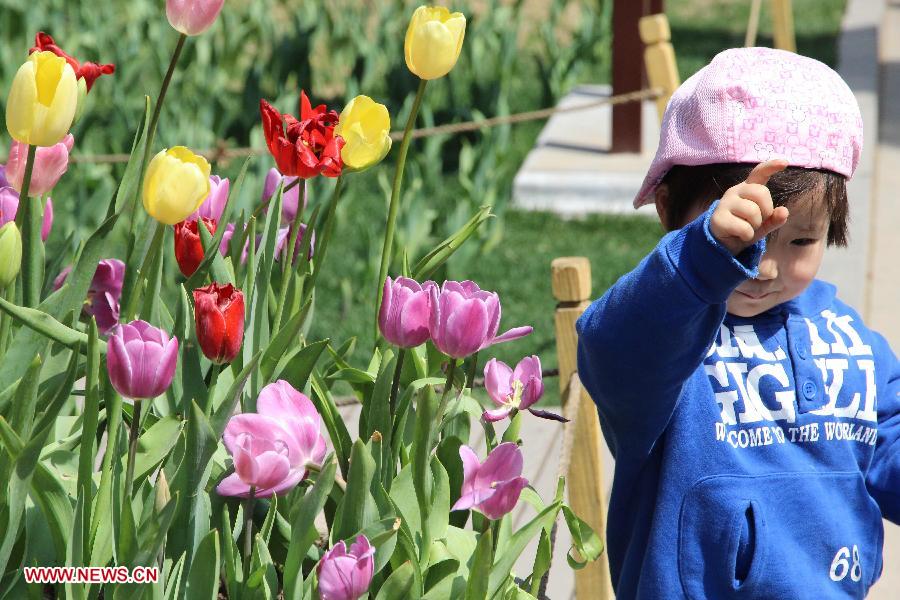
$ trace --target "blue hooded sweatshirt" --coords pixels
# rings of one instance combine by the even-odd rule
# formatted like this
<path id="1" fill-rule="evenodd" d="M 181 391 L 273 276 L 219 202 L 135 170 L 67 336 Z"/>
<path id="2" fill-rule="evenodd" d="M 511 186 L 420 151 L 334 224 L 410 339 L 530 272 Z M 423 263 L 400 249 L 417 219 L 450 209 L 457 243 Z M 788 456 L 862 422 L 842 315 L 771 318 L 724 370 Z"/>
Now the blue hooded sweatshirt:
<path id="1" fill-rule="evenodd" d="M 883 517 L 900 523 L 900 366 L 884 337 L 868 329 L 854 310 L 835 298 L 835 287 L 815 279 L 800 296 L 749 319 L 726 314 L 726 299 L 741 282 L 755 275 L 766 243 L 764 239 L 735 257 L 710 234 L 709 219 L 716 204 L 692 223 L 665 236 L 651 253 L 578 318 L 578 369 L 581 380 L 597 404 L 603 432 L 616 462 L 608 519 L 607 544 L 612 579 L 618 599 L 806 599 L 863 598 L 882 571 Z"/>

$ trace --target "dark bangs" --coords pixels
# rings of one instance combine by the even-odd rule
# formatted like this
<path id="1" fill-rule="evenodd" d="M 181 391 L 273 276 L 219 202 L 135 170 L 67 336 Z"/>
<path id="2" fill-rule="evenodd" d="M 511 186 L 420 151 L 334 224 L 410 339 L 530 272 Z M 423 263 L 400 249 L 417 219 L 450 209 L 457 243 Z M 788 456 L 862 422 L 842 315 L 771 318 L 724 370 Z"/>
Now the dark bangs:
<path id="1" fill-rule="evenodd" d="M 674 230 L 684 225 L 684 221 L 693 206 L 699 204 L 705 209 L 715 200 L 721 197 L 727 189 L 744 181 L 756 165 L 744 163 L 721 163 L 695 166 L 675 165 L 663 178 L 662 183 L 666 184 L 669 192 L 665 226 L 667 230 Z M 822 209 L 829 213 L 829 226 L 827 236 L 827 245 L 847 246 L 849 211 L 845 177 L 829 170 L 789 167 L 770 178 L 768 184 L 775 206 L 790 206 L 800 198 L 810 195 L 822 198 Z"/>

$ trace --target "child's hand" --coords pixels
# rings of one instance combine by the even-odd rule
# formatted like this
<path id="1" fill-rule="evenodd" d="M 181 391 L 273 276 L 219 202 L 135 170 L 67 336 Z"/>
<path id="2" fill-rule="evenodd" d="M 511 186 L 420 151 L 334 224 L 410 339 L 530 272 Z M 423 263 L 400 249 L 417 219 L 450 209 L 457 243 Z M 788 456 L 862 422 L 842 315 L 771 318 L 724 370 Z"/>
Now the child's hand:
<path id="1" fill-rule="evenodd" d="M 771 176 L 787 167 L 787 161 L 782 159 L 774 159 L 759 164 L 750 173 L 745 181 L 728 189 L 721 199 L 710 220 L 711 234 L 735 256 L 787 222 L 789 212 L 785 206 L 773 208 L 773 200 L 766 184 Z"/>

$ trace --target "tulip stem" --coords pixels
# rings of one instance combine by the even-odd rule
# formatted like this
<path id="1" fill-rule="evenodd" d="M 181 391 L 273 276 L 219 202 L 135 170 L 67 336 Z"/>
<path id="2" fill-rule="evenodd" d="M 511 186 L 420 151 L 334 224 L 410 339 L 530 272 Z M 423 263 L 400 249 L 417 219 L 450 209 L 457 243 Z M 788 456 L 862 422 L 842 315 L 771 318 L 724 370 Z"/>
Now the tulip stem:
<path id="1" fill-rule="evenodd" d="M 439 424 L 438 430 L 443 428 L 444 413 L 448 405 L 449 393 L 453 386 L 453 378 L 455 374 L 456 366 L 456 359 L 451 357 L 450 365 L 447 374 L 447 380 L 442 395 L 437 413 L 434 416 L 434 421 Z M 434 437 L 432 433 L 432 438 Z"/>
<path id="2" fill-rule="evenodd" d="M 132 491 L 135 459 L 138 440 L 140 432 L 140 421 L 142 405 L 142 400 L 134 398 L 133 403 L 134 408 L 130 427 L 128 460 L 126 471 L 126 483 L 125 488 L 128 501 L 132 498 Z"/>
<path id="3" fill-rule="evenodd" d="M 40 197 L 35 199 L 36 207 L 28 196 L 35 160 L 37 145 L 28 145 L 27 156 L 16 220 L 22 236 L 22 266 L 21 270 L 23 293 L 23 306 L 33 308 L 37 306 L 40 300 L 40 292 L 42 284 L 43 254 L 41 235 L 41 224 L 42 218 L 40 202 Z"/>
<path id="4" fill-rule="evenodd" d="M 0 310 L 0 360 L 5 355 L 8 344 L 8 339 L 12 321 L 12 317 L 4 312 Z M 15 288 L 15 283 L 13 282 L 4 288 L 0 286 L 0 297 L 14 302 Z"/>
<path id="5" fill-rule="evenodd" d="M 210 380 L 208 386 L 208 390 L 206 408 L 206 415 L 209 416 L 212 414 L 216 385 L 222 366 L 219 364 L 214 362 L 210 368 Z"/>
<path id="6" fill-rule="evenodd" d="M 161 112 L 162 105 L 176 66 L 188 35 L 181 33 L 179 37 L 164 79 L 161 86 L 159 95 L 156 102 L 148 131 L 148 138 L 144 156 L 144 165 L 146 166 L 155 136 L 157 126 Z"/>
<path id="7" fill-rule="evenodd" d="M 307 462 L 305 466 L 307 470 L 312 473 L 321 474 L 324 465 L 320 465 L 313 462 Z M 334 477 L 334 481 L 341 491 L 345 493 L 347 484 L 345 480 L 341 477 L 339 473 L 336 473 Z"/>
<path id="8" fill-rule="evenodd" d="M 402 179 L 408 150 L 411 138 L 411 134 L 422 100 L 427 80 L 421 79 L 414 102 L 407 121 L 399 152 L 396 171 L 391 194 L 387 224 L 385 235 L 376 294 L 374 339 L 376 346 L 379 334 L 377 315 L 382 299 L 383 287 L 391 257 L 395 225 L 398 209 Z"/>
<path id="9" fill-rule="evenodd" d="M 389 413 L 393 421 L 395 416 L 396 404 L 396 398 L 399 388 L 399 387 L 403 364 L 407 350 L 404 348 L 400 348 L 397 359 L 397 363 L 392 383 L 391 393 L 389 399 Z"/>
<path id="10" fill-rule="evenodd" d="M 250 486 L 249 496 L 244 503 L 244 515 L 245 519 L 244 526 L 244 545 L 243 552 L 244 562 L 243 566 L 244 572 L 244 582 L 246 583 L 249 576 L 250 568 L 250 562 L 252 547 L 253 512 L 255 497 L 255 486 Z"/>

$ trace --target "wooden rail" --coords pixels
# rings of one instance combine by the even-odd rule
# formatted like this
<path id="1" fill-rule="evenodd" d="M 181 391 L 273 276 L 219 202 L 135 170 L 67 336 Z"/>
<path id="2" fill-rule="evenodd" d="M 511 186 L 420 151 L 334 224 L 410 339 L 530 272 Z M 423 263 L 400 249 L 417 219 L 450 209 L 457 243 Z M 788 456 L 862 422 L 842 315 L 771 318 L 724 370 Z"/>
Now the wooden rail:
<path id="1" fill-rule="evenodd" d="M 606 535 L 606 496 L 604 484 L 602 456 L 604 442 L 595 405 L 581 385 L 577 375 L 577 335 L 574 323 L 591 302 L 591 277 L 589 260 L 583 257 L 561 257 L 553 260 L 551 266 L 552 290 L 557 303 L 555 314 L 555 327 L 559 368 L 560 395 L 563 401 L 563 412 L 574 420 L 567 425 L 560 464 L 566 470 L 568 501 L 573 510 L 593 528 L 605 543 Z M 581 600 L 608 600 L 614 598 L 611 582 L 607 555 L 605 551 L 601 558 L 575 573 L 576 597 Z"/>

